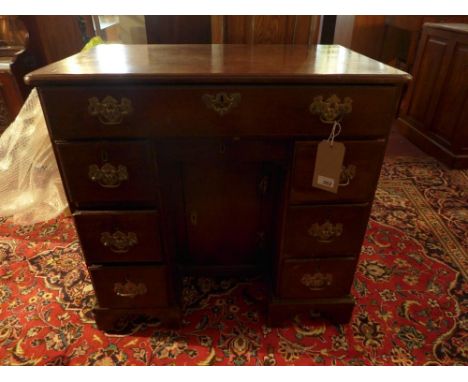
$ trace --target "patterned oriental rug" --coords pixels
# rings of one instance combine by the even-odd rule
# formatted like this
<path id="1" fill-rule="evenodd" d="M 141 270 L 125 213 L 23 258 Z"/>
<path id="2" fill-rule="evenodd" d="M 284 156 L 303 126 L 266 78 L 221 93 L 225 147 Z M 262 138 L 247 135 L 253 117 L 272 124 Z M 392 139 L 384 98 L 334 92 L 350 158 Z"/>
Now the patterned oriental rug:
<path id="1" fill-rule="evenodd" d="M 431 159 L 397 158 L 385 161 L 352 292 L 357 302 L 351 322 L 344 326 L 296 315 L 289 327 L 274 329 L 265 326 L 265 292 L 258 281 L 225 280 L 220 282 L 205 278 L 186 280 L 183 297 L 186 310 L 183 327 L 178 331 L 160 329 L 156 324 L 142 324 L 130 335 L 110 336 L 96 329 L 91 312 L 95 299 L 71 219 L 63 217 L 53 221 L 32 226 L 15 226 L 7 218 L 0 218 L 0 364 L 7 365 L 468 365 L 468 287 L 467 283 L 468 255 L 468 171 L 449 171 Z"/>

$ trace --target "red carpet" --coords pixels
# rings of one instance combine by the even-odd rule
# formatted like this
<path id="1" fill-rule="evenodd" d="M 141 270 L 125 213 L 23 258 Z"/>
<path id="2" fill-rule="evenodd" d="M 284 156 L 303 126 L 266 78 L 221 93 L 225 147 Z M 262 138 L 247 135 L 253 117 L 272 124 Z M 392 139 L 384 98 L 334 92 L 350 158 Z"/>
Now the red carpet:
<path id="1" fill-rule="evenodd" d="M 297 316 L 288 328 L 272 329 L 265 327 L 265 294 L 259 282 L 226 280 L 221 282 L 205 279 L 187 280 L 184 295 L 186 310 L 183 327 L 177 331 L 162 330 L 156 325 L 141 325 L 133 335 L 109 336 L 96 329 L 90 311 L 94 303 L 94 297 L 71 220 L 67 218 L 33 226 L 15 226 L 7 218 L 0 218 L 0 365 L 321 365 L 468 365 L 467 249 L 468 245 L 468 172 L 450 171 L 430 159 L 401 159 L 387 160 L 384 166 L 353 289 L 357 304 L 350 324 L 335 326 L 325 321 L 314 321 L 302 316 Z"/>

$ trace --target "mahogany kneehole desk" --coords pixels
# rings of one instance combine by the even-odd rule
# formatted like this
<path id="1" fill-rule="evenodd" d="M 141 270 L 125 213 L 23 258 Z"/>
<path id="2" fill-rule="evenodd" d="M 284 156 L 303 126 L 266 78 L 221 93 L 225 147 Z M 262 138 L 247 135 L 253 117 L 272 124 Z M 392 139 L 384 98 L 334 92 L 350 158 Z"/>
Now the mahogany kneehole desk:
<path id="1" fill-rule="evenodd" d="M 35 71 L 27 76 L 27 82 L 37 87 L 86 262 L 90 272 L 98 303 L 94 311 L 99 328 L 109 331 L 123 330 L 130 320 L 139 316 L 155 316 L 165 325 L 178 325 L 181 318 L 181 280 L 184 275 L 240 275 L 262 273 L 269 287 L 268 318 L 269 325 L 281 325 L 299 312 L 325 316 L 337 322 L 348 322 L 354 303 L 350 291 L 383 158 L 388 133 L 396 112 L 403 86 L 411 77 L 407 74 L 339 46 L 227 45 L 102 45 Z M 318 142 L 329 136 L 334 121 L 341 121 L 342 130 L 337 140 L 345 143 L 346 152 L 337 194 L 311 187 Z"/>

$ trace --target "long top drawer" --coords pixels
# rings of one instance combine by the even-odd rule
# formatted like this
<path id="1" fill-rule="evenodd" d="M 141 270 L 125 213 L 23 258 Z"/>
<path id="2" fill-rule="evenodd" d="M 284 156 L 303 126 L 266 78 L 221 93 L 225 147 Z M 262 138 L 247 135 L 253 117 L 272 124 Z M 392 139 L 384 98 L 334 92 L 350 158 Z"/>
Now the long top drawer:
<path id="1" fill-rule="evenodd" d="M 78 86 L 46 87 L 40 89 L 43 108 L 46 114 L 49 128 L 54 139 L 158 137 L 243 136 L 291 136 L 328 137 L 334 120 L 341 121 L 343 127 L 341 137 L 378 137 L 386 135 L 395 112 L 398 87 L 392 86 L 199 86 L 134 86 L 82 87 Z"/>

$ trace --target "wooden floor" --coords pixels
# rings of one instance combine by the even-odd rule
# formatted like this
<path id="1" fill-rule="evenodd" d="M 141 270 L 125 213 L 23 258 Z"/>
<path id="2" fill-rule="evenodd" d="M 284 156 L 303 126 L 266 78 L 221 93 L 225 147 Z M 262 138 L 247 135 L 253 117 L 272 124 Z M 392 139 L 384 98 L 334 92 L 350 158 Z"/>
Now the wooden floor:
<path id="1" fill-rule="evenodd" d="M 389 140 L 385 156 L 388 157 L 404 156 L 419 157 L 426 157 L 429 155 L 422 151 L 403 136 L 398 132 L 394 125 L 389 136 Z"/>

